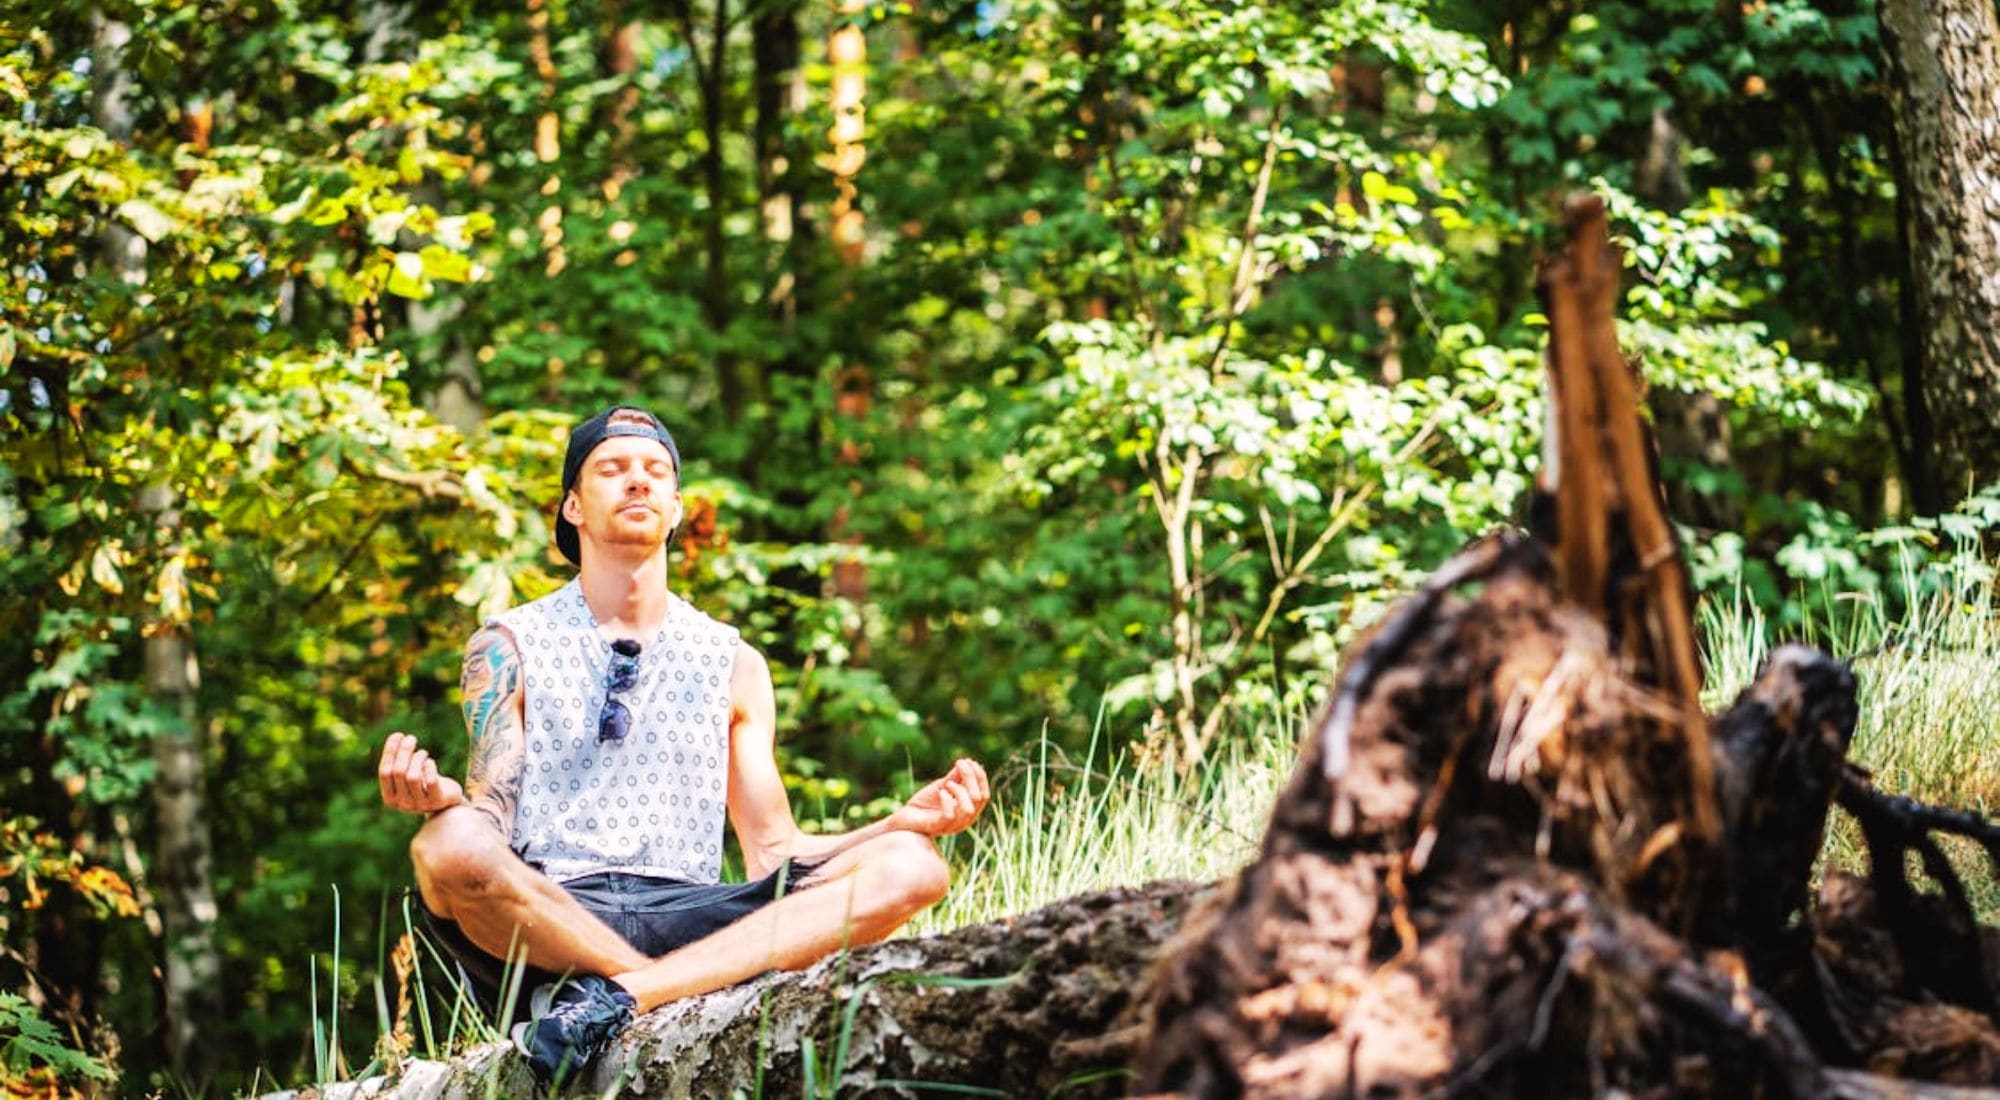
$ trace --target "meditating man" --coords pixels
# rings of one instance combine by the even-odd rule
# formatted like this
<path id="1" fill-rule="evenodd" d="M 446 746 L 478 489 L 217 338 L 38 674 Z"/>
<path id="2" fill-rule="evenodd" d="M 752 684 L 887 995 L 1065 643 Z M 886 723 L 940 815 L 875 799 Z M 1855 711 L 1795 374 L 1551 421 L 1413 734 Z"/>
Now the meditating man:
<path id="1" fill-rule="evenodd" d="M 464 784 L 440 774 L 430 754 L 403 732 L 388 737 L 378 764 L 382 799 L 391 808 L 430 815 L 410 847 L 427 924 L 490 1001 L 497 1001 L 506 958 L 525 962 L 530 1017 L 512 1032 L 537 1076 L 546 1083 L 581 1069 L 640 1012 L 771 970 L 802 968 L 840 948 L 881 940 L 947 891 L 947 868 L 930 840 L 968 828 L 988 801 L 988 780 L 980 764 L 963 759 L 882 821 L 841 835 L 807 835 L 796 826 L 774 758 L 774 689 L 764 657 L 737 634 L 669 591 L 665 549 L 682 514 L 679 450 L 657 418 L 634 407 L 612 407 L 581 425 L 569 440 L 555 522 L 557 544 L 579 575 L 553 594 L 503 612 L 472 635 L 463 661 L 462 704 L 472 747 Z M 749 882 L 720 883 L 724 809 L 740 843 Z"/>

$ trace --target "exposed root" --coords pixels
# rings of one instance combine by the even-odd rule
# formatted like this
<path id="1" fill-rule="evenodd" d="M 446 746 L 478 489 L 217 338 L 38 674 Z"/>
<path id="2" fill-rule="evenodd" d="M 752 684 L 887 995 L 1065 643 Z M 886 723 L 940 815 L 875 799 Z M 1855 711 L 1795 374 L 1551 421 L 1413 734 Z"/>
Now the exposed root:
<path id="1" fill-rule="evenodd" d="M 1538 488 L 1557 522 L 1542 538 L 1487 537 L 1453 558 L 1355 647 L 1276 807 L 1257 859 L 1208 904 L 1164 953 L 1149 990 L 1137 1066 L 1143 1088 L 1207 1097 L 1439 1096 L 1884 1097 L 1897 1094 L 1830 1065 L 2000 1085 L 2000 1027 L 1985 939 L 1935 833 L 1977 841 L 2000 870 L 2000 827 L 1972 815 L 1882 795 L 1845 758 L 1856 720 L 1854 677 L 1846 665 L 1803 647 L 1781 647 L 1729 709 L 1711 719 L 1700 712 L 1686 578 L 1652 477 L 1630 369 L 1618 355 L 1611 322 L 1619 268 L 1604 242 L 1602 209 L 1587 203 L 1571 210 L 1572 248 L 1546 268 L 1553 437 Z M 1869 880 L 1829 874 L 1816 901 L 1812 873 L 1835 802 L 1859 819 L 1872 854 Z M 1914 887 L 1905 864 L 1914 852 L 1934 893 Z"/>

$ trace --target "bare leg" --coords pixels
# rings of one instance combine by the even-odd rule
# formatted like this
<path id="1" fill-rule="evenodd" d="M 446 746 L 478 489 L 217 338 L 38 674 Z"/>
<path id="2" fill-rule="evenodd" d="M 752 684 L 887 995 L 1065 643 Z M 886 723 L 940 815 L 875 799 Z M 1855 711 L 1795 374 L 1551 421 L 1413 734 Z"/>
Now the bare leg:
<path id="1" fill-rule="evenodd" d="M 455 921 L 474 944 L 500 960 L 525 956 L 527 964 L 558 973 L 575 971 L 609 976 L 647 965 L 647 958 L 551 880 L 526 865 L 495 832 L 490 823 L 471 808 L 457 807 L 435 815 L 419 832 L 410 846 L 418 888 L 426 906 L 435 914 Z"/>
<path id="2" fill-rule="evenodd" d="M 949 872 L 928 839 L 912 832 L 894 832 L 872 839 L 834 857 L 816 871 L 799 890 L 694 943 L 642 964 L 604 972 L 633 994 L 642 1013 L 670 1001 L 724 988 L 771 969 L 801 969 L 844 947 L 881 941 L 922 909 L 944 896 Z"/>

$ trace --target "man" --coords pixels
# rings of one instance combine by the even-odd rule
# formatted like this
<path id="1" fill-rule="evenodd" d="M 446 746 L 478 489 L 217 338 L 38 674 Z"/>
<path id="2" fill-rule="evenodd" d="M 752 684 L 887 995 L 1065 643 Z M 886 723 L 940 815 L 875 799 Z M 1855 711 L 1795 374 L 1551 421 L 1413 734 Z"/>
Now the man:
<path id="1" fill-rule="evenodd" d="M 544 1083 L 580 1069 L 641 1012 L 775 969 L 800 969 L 842 947 L 880 941 L 946 892 L 948 872 L 930 839 L 968 828 L 988 801 L 988 780 L 979 764 L 964 759 L 884 820 L 841 835 L 806 835 L 796 826 L 775 760 L 775 705 L 769 669 L 758 650 L 669 591 L 665 549 L 682 514 L 679 450 L 656 417 L 621 405 L 585 421 L 569 439 L 556 518 L 557 544 L 579 575 L 555 593 L 500 614 L 473 635 L 465 651 L 461 699 L 472 747 L 464 784 L 443 775 L 412 736 L 392 733 L 381 754 L 377 776 L 386 806 L 430 815 L 410 848 L 427 923 L 492 1000 L 507 958 L 528 966 L 531 1020 L 514 1028 L 514 1040 Z M 724 808 L 743 852 L 749 883 L 719 883 Z"/>

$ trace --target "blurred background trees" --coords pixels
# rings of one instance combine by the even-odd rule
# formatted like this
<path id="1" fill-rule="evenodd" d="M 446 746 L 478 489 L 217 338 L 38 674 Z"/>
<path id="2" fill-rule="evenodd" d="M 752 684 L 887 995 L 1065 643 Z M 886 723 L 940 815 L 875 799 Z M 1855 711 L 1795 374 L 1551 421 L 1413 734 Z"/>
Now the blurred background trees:
<path id="1" fill-rule="evenodd" d="M 787 776 L 803 816 L 838 822 L 960 752 L 1002 762 L 1042 734 L 1072 750 L 1108 745 L 1188 770 L 1314 703 L 1334 652 L 1384 601 L 1468 536 L 1509 520 L 1541 436 L 1533 268 L 1555 198 L 1580 187 L 1605 194 L 1629 254 L 1624 336 L 1645 369 L 1664 467 L 1703 584 L 1739 590 L 1780 624 L 1799 622 L 1803 595 L 1901 599 L 1895 555 L 2000 525 L 1991 414 L 1993 267 L 1950 266 L 2000 234 L 1976 107 L 1996 86 L 1992 35 L 1940 51 L 1935 34 L 1861 0 L 1613 3 L 989 1 L 914 6 L 751 0 L 522 0 L 517 5 L 227 1 L 11 4 L 0 40 L 0 240 L 0 731 L 7 749 L 0 843 L 1 1028 L 10 1065 L 194 1091 L 314 1073 L 316 1003 L 372 1017 L 369 989 L 400 906 L 410 821 L 378 809 L 370 761 L 387 731 L 407 728 L 458 761 L 457 647 L 482 616 L 564 580 L 547 536 L 565 427 L 614 399 L 654 407 L 682 439 L 693 511 L 673 560 L 677 584 L 767 650 L 778 673 Z M 39 1059 L 21 1038 L 49 1029 L 83 1064 Z"/>

